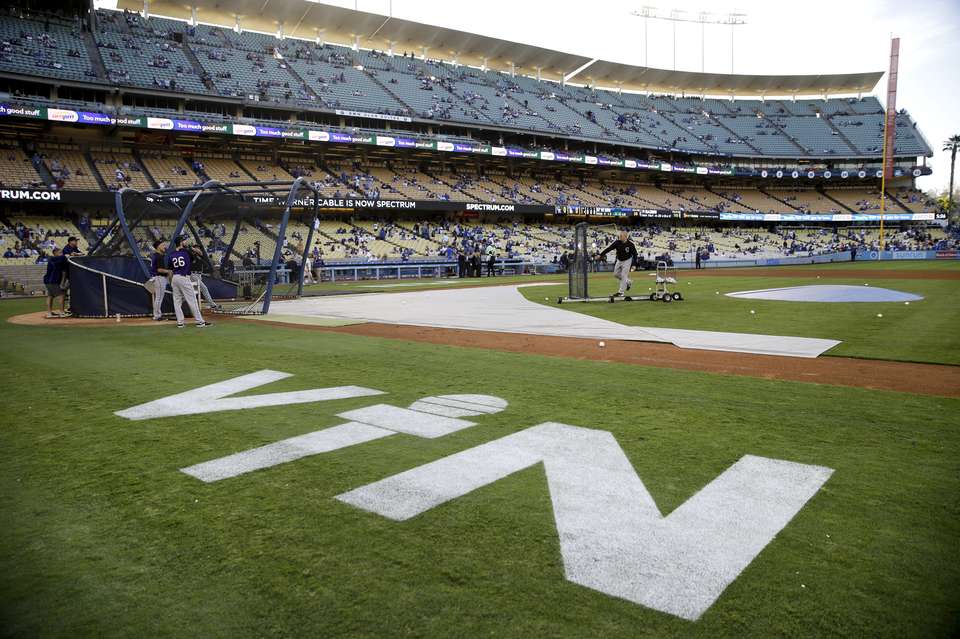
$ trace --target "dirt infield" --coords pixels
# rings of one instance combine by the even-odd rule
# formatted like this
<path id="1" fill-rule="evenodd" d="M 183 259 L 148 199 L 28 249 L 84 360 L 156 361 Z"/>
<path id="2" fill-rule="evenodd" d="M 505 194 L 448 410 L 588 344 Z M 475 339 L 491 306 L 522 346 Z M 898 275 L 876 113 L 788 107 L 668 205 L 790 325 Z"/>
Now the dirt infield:
<path id="1" fill-rule="evenodd" d="M 960 280 L 960 270 L 954 271 L 923 270 L 901 271 L 891 271 L 867 269 L 848 269 L 844 270 L 826 269 L 800 269 L 796 267 L 752 267 L 748 268 L 707 268 L 699 270 L 685 270 L 680 273 L 684 277 L 690 276 L 727 277 L 771 277 L 857 279 L 894 279 L 917 280 Z"/>
<path id="2" fill-rule="evenodd" d="M 595 340 L 572 338 L 367 323 L 337 328 L 295 326 L 302 329 L 331 331 L 359 335 L 513 352 L 573 358 L 765 378 L 904 392 L 926 395 L 960 397 L 960 367 L 836 357 L 809 359 L 700 350 L 682 349 L 672 345 L 646 342 L 608 341 L 602 349 Z"/>
<path id="3" fill-rule="evenodd" d="M 629 341 L 608 341 L 602 349 L 596 340 L 576 338 L 369 323 L 335 327 L 296 324 L 278 321 L 260 320 L 257 324 L 307 330 L 346 333 L 356 335 L 529 354 L 533 354 L 744 376 L 951 397 L 960 397 L 960 367 L 941 365 L 858 359 L 828 356 L 812 359 L 686 349 L 667 344 Z M 20 325 L 56 327 L 126 326 L 166 326 L 168 322 L 155 322 L 148 318 L 96 319 L 46 319 L 44 311 L 11 317 L 7 321 Z M 220 321 L 243 321 L 229 316 L 219 316 Z"/>
<path id="4" fill-rule="evenodd" d="M 119 322 L 114 318 L 76 318 L 72 317 L 62 318 L 46 318 L 46 311 L 37 312 L 8 317 L 8 322 L 18 325 L 54 327 L 79 327 L 102 326 L 162 326 L 166 322 L 156 322 L 149 318 L 122 318 Z"/>

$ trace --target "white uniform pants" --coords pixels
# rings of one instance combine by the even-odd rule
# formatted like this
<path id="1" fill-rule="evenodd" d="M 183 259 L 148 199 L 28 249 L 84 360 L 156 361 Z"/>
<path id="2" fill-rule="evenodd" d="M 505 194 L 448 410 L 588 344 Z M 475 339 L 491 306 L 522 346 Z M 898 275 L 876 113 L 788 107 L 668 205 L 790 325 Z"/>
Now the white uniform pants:
<path id="1" fill-rule="evenodd" d="M 157 275 L 151 278 L 154 287 L 153 294 L 153 316 L 156 320 L 162 318 L 162 304 L 167 286 L 167 277 L 162 275 Z"/>
<path id="2" fill-rule="evenodd" d="M 200 312 L 197 297 L 194 291 L 193 284 L 188 276 L 174 274 L 172 278 L 171 286 L 172 290 L 174 308 L 178 324 L 184 324 L 184 316 L 181 303 L 186 302 L 197 324 L 203 324 L 204 320 Z"/>
<path id="3" fill-rule="evenodd" d="M 217 306 L 217 305 L 208 288 L 203 281 L 201 275 L 197 274 L 191 274 L 190 279 L 196 283 L 202 296 L 212 308 Z"/>
<path id="4" fill-rule="evenodd" d="M 613 272 L 614 277 L 620 281 L 619 290 L 619 295 L 624 295 L 626 291 L 632 284 L 632 280 L 629 279 L 629 275 L 633 260 L 632 258 L 625 260 L 616 260 Z"/>

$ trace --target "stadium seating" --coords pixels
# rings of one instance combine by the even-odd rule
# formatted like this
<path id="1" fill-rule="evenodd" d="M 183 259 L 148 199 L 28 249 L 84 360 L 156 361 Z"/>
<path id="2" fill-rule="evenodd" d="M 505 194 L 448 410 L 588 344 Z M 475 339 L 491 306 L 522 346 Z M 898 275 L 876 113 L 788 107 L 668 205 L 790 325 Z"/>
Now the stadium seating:
<path id="1" fill-rule="evenodd" d="M 80 34 L 79 20 L 68 21 L 49 17 L 43 20 L 24 19 L 15 15 L 0 16 L 0 69 L 21 74 L 84 81 L 96 81 L 97 77 Z"/>
<path id="2" fill-rule="evenodd" d="M 882 145 L 883 112 L 876 98 L 833 98 L 826 100 L 726 100 L 624 93 L 578 87 L 432 61 L 304 41 L 204 25 L 193 27 L 181 21 L 98 9 L 99 28 L 93 36 L 107 76 L 98 78 L 75 22 L 0 16 L 0 70 L 32 75 L 60 77 L 193 94 L 216 93 L 255 102 L 269 102 L 299 109 L 340 109 L 416 116 L 428 119 L 498 126 L 603 141 L 710 154 L 830 157 L 877 156 Z M 906 111 L 897 117 L 897 153 L 917 156 L 931 152 Z"/>
<path id="3" fill-rule="evenodd" d="M 46 142 L 38 145 L 38 152 L 44 164 L 49 172 L 58 183 L 63 190 L 98 191 L 103 189 L 93 166 L 76 145 L 68 144 L 48 143 Z"/>
<path id="4" fill-rule="evenodd" d="M 23 150 L 14 144 L 3 144 L 0 148 L 0 183 L 4 186 L 21 188 L 42 185 L 43 181 L 31 161 L 26 155 Z"/>
<path id="5" fill-rule="evenodd" d="M 445 140 L 476 142 L 474 130 L 449 125 L 438 135 L 418 119 L 494 127 L 479 138 L 499 146 L 514 144 L 547 150 L 618 155 L 670 163 L 687 161 L 675 151 L 714 156 L 745 156 L 750 166 L 848 169 L 877 163 L 883 143 L 884 110 L 877 98 L 785 99 L 725 99 L 615 92 L 417 58 L 212 26 L 102 9 L 92 33 L 76 21 L 7 9 L 0 16 L 0 71 L 40 79 L 70 80 L 99 88 L 98 102 L 82 100 L 81 90 L 43 92 L 36 81 L 13 97 L 23 104 L 169 118 L 253 122 L 342 129 L 354 121 L 312 111 L 348 110 L 415 117 L 414 122 L 390 122 L 389 136 L 445 136 Z M 413 199 L 460 203 L 504 203 L 726 212 L 877 212 L 880 195 L 874 183 L 810 181 L 811 188 L 796 187 L 806 180 L 773 181 L 773 188 L 744 179 L 672 173 L 626 172 L 602 166 L 575 165 L 377 148 L 342 156 L 343 145 L 308 145 L 299 140 L 237 139 L 234 146 L 188 148 L 188 136 L 152 128 L 136 131 L 93 126 L 77 128 L 80 135 L 55 137 L 28 128 L 0 144 L 0 182 L 4 186 L 90 191 L 192 186 L 205 181 L 287 181 L 307 176 L 327 198 Z M 453 213 L 450 219 L 324 218 L 312 242 L 322 260 L 414 260 L 447 256 L 451 247 L 540 262 L 555 261 L 572 239 L 572 225 L 541 220 L 462 218 Z M 713 259 L 786 256 L 879 245 L 877 231 L 857 229 L 715 228 L 645 224 L 630 230 L 644 257 L 690 258 L 699 246 Z M 32 265 L 51 245 L 45 229 L 59 228 L 93 242 L 108 219 L 86 210 L 92 224 L 80 223 L 77 211 L 40 219 L 20 212 L 0 221 L 2 245 L 20 241 L 26 254 L 0 260 L 0 264 Z M 242 262 L 269 260 L 277 245 L 276 215 L 244 223 L 231 259 Z M 898 167 L 931 150 L 908 112 L 896 115 Z M 895 226 L 883 240 L 905 251 L 956 242 L 935 229 Z M 931 213 L 936 204 L 908 185 L 909 176 L 888 186 L 887 212 Z M 282 250 L 292 255 L 310 233 L 302 220 L 293 219 Z M 144 244 L 167 233 L 166 221 L 155 220 L 135 232 Z M 591 243 L 599 250 L 614 237 L 610 229 L 598 225 L 590 230 Z M 388 129 L 367 121 L 353 133 L 384 134 Z M 213 229 L 206 229 L 213 250 L 223 250 Z M 624 148 L 629 144 L 648 148 L 640 154 Z M 518 142 L 517 132 L 538 137 Z"/>
<path id="6" fill-rule="evenodd" d="M 197 184 L 199 177 L 188 164 L 180 156 L 163 154 L 140 154 L 144 166 L 157 182 L 158 187 L 188 187 Z"/>
<path id="7" fill-rule="evenodd" d="M 128 34 L 106 31 L 97 34 L 97 44 L 111 83 L 194 93 L 206 93 L 205 88 L 196 71 L 179 44 L 163 37 L 151 34 L 143 30 Z"/>
<path id="8" fill-rule="evenodd" d="M 132 154 L 113 150 L 92 151 L 91 153 L 94 163 L 102 178 L 111 190 L 128 187 L 143 191 L 156 188 Z"/>
<path id="9" fill-rule="evenodd" d="M 276 165 L 267 158 L 251 156 L 241 158 L 238 163 L 248 174 L 252 175 L 255 180 L 267 182 L 272 181 L 281 181 L 292 182 L 294 177 L 281 166 Z"/>
<path id="10" fill-rule="evenodd" d="M 195 163 L 195 170 L 204 177 L 222 182 L 227 182 L 250 181 L 250 177 L 232 158 L 224 157 L 198 156 L 194 158 Z"/>

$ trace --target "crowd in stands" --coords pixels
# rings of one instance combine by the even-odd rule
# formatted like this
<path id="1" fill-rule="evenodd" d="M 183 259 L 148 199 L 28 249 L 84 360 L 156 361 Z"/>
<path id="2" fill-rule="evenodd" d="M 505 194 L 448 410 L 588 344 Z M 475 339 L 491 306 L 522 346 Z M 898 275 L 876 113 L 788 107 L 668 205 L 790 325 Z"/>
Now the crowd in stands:
<path id="1" fill-rule="evenodd" d="M 6 260 L 26 261 L 31 263 L 44 264 L 55 248 L 63 248 L 72 240 L 80 240 L 72 234 L 77 232 L 71 224 L 61 219 L 53 218 L 48 220 L 31 218 L 13 221 L 11 227 L 0 223 L 0 255 Z"/>
<path id="2" fill-rule="evenodd" d="M 310 254 L 316 263 L 399 261 L 434 259 L 456 260 L 460 256 L 493 256 L 497 259 L 534 263 L 567 264 L 574 228 L 567 224 L 554 224 L 508 220 L 492 223 L 458 220 L 431 220 L 403 221 L 382 219 L 373 221 L 351 220 L 343 222 L 324 222 L 316 230 Z M 876 230 L 843 228 L 745 228 L 675 227 L 658 224 L 629 226 L 629 232 L 643 262 L 653 264 L 661 260 L 672 264 L 676 261 L 693 262 L 698 253 L 701 261 L 806 256 L 878 249 L 880 237 Z M 960 247 L 960 238 L 949 235 L 940 228 L 912 227 L 888 229 L 884 239 L 887 250 L 908 251 L 953 249 Z M 610 226 L 596 226 L 589 231 L 590 251 L 596 255 L 616 238 Z M 306 231 L 292 233 L 283 249 L 287 257 L 302 252 Z"/>
<path id="3" fill-rule="evenodd" d="M 573 224 L 519 219 L 482 220 L 450 218 L 418 219 L 376 218 L 321 219 L 314 227 L 308 253 L 315 266 L 355 263 L 474 259 L 550 264 L 563 268 L 569 263 L 573 234 Z M 881 239 L 876 228 L 825 227 L 817 228 L 707 226 L 677 226 L 647 222 L 626 227 L 639 252 L 640 265 L 682 262 L 790 257 L 877 250 Z M 43 264 L 55 248 L 65 248 L 69 239 L 78 237 L 74 250 L 84 251 L 104 235 L 108 220 L 81 213 L 69 217 L 13 217 L 0 221 L 0 263 Z M 242 224 L 231 256 L 226 254 L 233 231 L 222 223 L 197 224 L 207 250 L 217 263 L 225 257 L 237 265 L 251 266 L 269 264 L 277 243 L 278 220 L 254 218 Z M 918 225 L 888 228 L 884 237 L 885 249 L 897 251 L 960 249 L 960 234 L 955 230 Z M 282 250 L 284 261 L 299 259 L 311 234 L 304 222 L 291 219 Z M 156 220 L 139 226 L 134 233 L 144 255 L 149 253 L 152 242 L 170 235 L 173 221 Z M 590 253 L 596 255 L 616 238 L 613 224 L 591 226 L 588 236 Z"/>

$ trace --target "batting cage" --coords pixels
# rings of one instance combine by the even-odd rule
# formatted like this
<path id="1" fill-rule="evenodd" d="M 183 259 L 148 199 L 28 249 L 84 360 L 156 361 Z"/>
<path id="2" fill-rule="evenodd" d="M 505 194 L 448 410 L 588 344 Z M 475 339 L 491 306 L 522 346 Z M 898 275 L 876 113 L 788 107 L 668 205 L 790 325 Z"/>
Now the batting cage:
<path id="1" fill-rule="evenodd" d="M 590 261 L 589 247 L 587 233 L 589 224 L 585 222 L 581 222 L 574 227 L 573 252 L 568 269 L 569 293 L 567 297 L 561 297 L 557 302 L 581 301 L 589 299 L 588 288 L 588 280 Z"/>
<path id="2" fill-rule="evenodd" d="M 153 312 L 153 286 L 150 267 L 156 241 L 173 246 L 175 238 L 186 238 L 190 250 L 195 293 L 216 312 L 234 314 L 266 314 L 273 299 L 297 297 L 302 294 L 305 266 L 310 264 L 309 252 L 315 230 L 320 192 L 302 177 L 292 182 L 243 182 L 226 184 L 211 180 L 201 186 L 141 191 L 124 188 L 115 194 L 115 214 L 86 256 L 69 259 L 69 286 L 72 314 L 81 317 L 148 316 Z M 172 291 L 166 290 L 161 307 L 163 313 L 173 313 Z"/>

